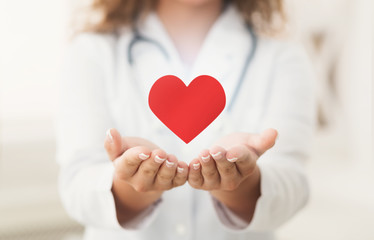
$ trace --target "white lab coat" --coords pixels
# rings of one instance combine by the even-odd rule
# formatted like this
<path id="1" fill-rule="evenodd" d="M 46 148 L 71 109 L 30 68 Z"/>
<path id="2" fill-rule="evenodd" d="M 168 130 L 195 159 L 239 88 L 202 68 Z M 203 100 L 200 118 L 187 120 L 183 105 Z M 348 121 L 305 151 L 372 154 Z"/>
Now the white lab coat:
<path id="1" fill-rule="evenodd" d="M 313 77 L 308 61 L 302 50 L 289 43 L 263 38 L 259 39 L 254 60 L 249 68 L 231 113 L 226 110 L 206 129 L 187 145 L 162 124 L 149 109 L 146 98 L 152 85 L 161 75 L 172 74 L 178 76 L 187 84 L 198 75 L 206 74 L 215 77 L 224 87 L 228 104 L 231 99 L 246 57 L 252 47 L 251 37 L 234 7 L 229 7 L 216 22 L 209 33 L 194 65 L 190 69 L 184 66 L 156 14 L 151 14 L 140 28 L 141 34 L 158 42 L 168 52 L 168 60 L 154 44 L 138 42 L 133 48 L 134 66 L 129 65 L 127 55 L 132 33 L 129 29 L 122 29 L 120 34 L 81 34 L 71 44 L 66 61 L 61 87 L 60 115 L 58 119 L 58 161 L 61 167 L 60 180 L 60 190 L 64 206 L 72 217 L 86 226 L 85 240 L 106 239 L 130 239 L 134 240 L 153 239 L 252 239 L 261 240 L 274 238 L 273 231 L 304 206 L 308 198 L 308 186 L 304 170 L 304 162 L 308 155 L 313 133 L 314 119 Z M 257 202 L 254 216 L 249 226 L 226 208 L 211 198 L 208 192 L 192 189 L 188 184 L 164 193 L 162 199 L 147 209 L 136 219 L 125 226 L 120 226 L 116 218 L 115 206 L 111 189 L 114 169 L 103 148 L 106 129 L 116 127 L 122 135 L 143 137 L 154 142 L 169 153 L 174 154 L 187 163 L 203 149 L 212 145 L 217 138 L 234 131 L 256 133 L 268 127 L 276 128 L 280 134 L 275 146 L 258 160 L 261 176 L 261 196 Z"/>

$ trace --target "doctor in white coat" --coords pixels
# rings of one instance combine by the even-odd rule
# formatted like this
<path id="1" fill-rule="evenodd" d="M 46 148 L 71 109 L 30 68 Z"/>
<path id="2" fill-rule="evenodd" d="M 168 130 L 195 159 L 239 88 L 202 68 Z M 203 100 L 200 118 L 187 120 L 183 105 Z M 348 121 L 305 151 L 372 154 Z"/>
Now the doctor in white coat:
<path id="1" fill-rule="evenodd" d="M 117 27 L 115 32 L 99 32 L 81 33 L 72 41 L 66 58 L 60 96 L 60 114 L 58 120 L 58 162 L 61 167 L 59 186 L 63 204 L 70 215 L 86 227 L 84 238 L 88 240 L 105 239 L 217 239 L 274 239 L 274 230 L 289 219 L 306 204 L 309 191 L 304 165 L 309 153 L 314 129 L 314 113 L 313 76 L 307 57 L 301 49 L 293 44 L 255 35 L 248 26 L 236 4 L 217 0 L 160 0 L 156 11 L 150 11 L 135 29 L 128 26 Z M 159 77 L 170 74 L 178 76 L 187 85 L 198 75 L 211 75 L 221 83 L 226 92 L 227 104 L 221 115 L 190 143 L 186 144 L 161 123 L 148 107 L 148 94 L 152 85 Z M 252 209 L 250 214 L 241 211 L 234 199 L 225 201 L 225 196 L 230 196 L 230 191 L 240 187 L 241 181 L 222 191 L 220 183 L 211 188 L 202 185 L 204 168 L 209 164 L 232 164 L 240 170 L 240 162 L 255 162 L 249 179 L 258 168 L 258 196 L 242 209 Z M 173 30 L 166 22 L 162 7 L 166 2 L 172 10 L 171 15 L 180 15 L 176 6 L 192 4 L 195 10 L 201 8 L 219 6 L 219 14 L 212 18 L 212 24 L 206 26 L 209 30 L 201 41 L 197 52 L 179 47 L 177 38 L 173 38 Z M 160 171 L 173 171 L 177 184 L 169 186 L 146 205 L 122 217 L 120 204 L 137 195 L 158 192 L 143 183 L 141 190 L 138 183 L 145 180 L 141 174 L 136 181 L 130 176 L 139 175 L 144 164 L 156 164 Z M 247 150 L 230 150 L 240 136 L 252 136 L 260 138 L 267 134 L 274 136 L 271 144 L 259 152 L 250 143 Z M 131 191 L 115 181 L 118 175 L 134 187 Z M 262 135 L 254 135 L 268 128 L 275 128 L 279 135 L 273 147 L 275 135 L 268 130 Z M 159 149 L 141 146 L 144 142 L 139 137 L 158 145 Z M 134 151 L 138 154 L 137 164 L 132 163 Z M 217 155 L 232 151 L 232 157 Z M 138 198 L 139 202 L 148 202 L 147 198 Z M 230 139 L 225 136 L 240 131 Z M 155 175 L 153 184 L 160 180 Z M 224 184 L 224 175 L 220 179 Z"/>

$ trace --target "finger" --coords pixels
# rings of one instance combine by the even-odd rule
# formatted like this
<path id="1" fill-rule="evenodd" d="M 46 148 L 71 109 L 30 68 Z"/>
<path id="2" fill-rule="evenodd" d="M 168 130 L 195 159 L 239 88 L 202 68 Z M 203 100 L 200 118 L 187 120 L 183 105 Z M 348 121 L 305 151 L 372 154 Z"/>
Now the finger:
<path id="1" fill-rule="evenodd" d="M 199 155 L 201 166 L 201 172 L 203 177 L 204 183 L 204 188 L 210 190 L 218 188 L 220 184 L 220 177 L 214 160 L 209 151 L 210 150 L 203 150 Z M 214 151 L 214 155 L 217 157 L 222 153 L 218 151 Z"/>
<path id="2" fill-rule="evenodd" d="M 190 162 L 189 169 L 188 181 L 191 186 L 191 187 L 199 189 L 202 187 L 203 183 L 203 178 L 201 174 L 201 164 L 198 158 L 196 158 Z"/>
<path id="3" fill-rule="evenodd" d="M 222 147 L 216 146 L 210 150 L 212 154 L 216 155 L 216 157 L 214 157 L 215 161 L 220 177 L 220 188 L 224 189 L 225 190 L 232 190 L 236 189 L 239 184 L 241 180 L 241 176 L 234 162 L 231 162 L 236 159 L 230 159 L 232 158 L 227 159 L 227 153 Z M 217 154 L 220 152 L 222 154 Z"/>
<path id="4" fill-rule="evenodd" d="M 116 129 L 112 128 L 113 129 L 108 129 L 106 133 L 106 137 L 104 142 L 104 146 L 108 155 L 110 160 L 113 161 L 122 154 L 123 154 L 124 150 L 122 147 L 121 137 L 120 134 Z"/>
<path id="5" fill-rule="evenodd" d="M 167 190 L 173 187 L 173 180 L 176 174 L 176 172 L 178 161 L 174 155 L 169 155 L 162 165 L 160 167 L 156 175 L 154 187 L 158 190 Z"/>
<path id="6" fill-rule="evenodd" d="M 188 176 L 188 166 L 185 162 L 181 161 L 178 161 L 177 170 L 176 174 L 173 181 L 173 186 L 175 187 L 183 185 L 186 181 Z"/>
<path id="7" fill-rule="evenodd" d="M 123 179 L 127 179 L 133 176 L 137 171 L 142 162 L 146 160 L 150 157 L 151 152 L 148 148 L 141 146 L 137 146 L 139 147 L 134 147 L 129 149 L 114 161 L 114 165 L 116 170 L 116 174 Z"/>
<path id="8" fill-rule="evenodd" d="M 167 155 L 163 150 L 159 149 L 155 149 L 157 150 L 153 150 L 151 155 L 150 158 L 143 162 L 142 163 L 134 177 L 135 178 L 146 186 L 153 186 L 157 172 L 158 172 L 160 167 L 167 158 Z"/>
<path id="9" fill-rule="evenodd" d="M 210 149 L 210 151 L 211 155 L 215 161 L 216 167 L 218 170 L 219 174 L 221 178 L 235 176 L 235 174 L 238 174 L 235 163 L 232 162 L 237 159 L 227 159 L 226 156 L 227 154 L 225 149 L 219 146 L 215 146 Z"/>
<path id="10" fill-rule="evenodd" d="M 237 170 L 238 170 L 239 174 L 243 177 L 250 175 L 254 170 L 256 165 L 257 155 L 247 147 L 244 145 L 238 145 L 228 149 L 226 154 L 226 158 L 233 162 L 235 162 Z"/>
<path id="11" fill-rule="evenodd" d="M 252 138 L 250 138 L 249 145 L 256 153 L 258 156 L 258 157 L 265 153 L 268 150 L 273 147 L 277 138 L 278 134 L 277 130 L 270 128 L 268 129 L 267 129 L 257 136 Z"/>

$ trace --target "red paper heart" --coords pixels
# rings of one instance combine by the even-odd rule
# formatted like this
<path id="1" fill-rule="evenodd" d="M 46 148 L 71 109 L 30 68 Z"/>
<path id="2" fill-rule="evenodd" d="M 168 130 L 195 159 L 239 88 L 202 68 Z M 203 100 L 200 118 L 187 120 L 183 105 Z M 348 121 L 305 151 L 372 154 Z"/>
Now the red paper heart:
<path id="1" fill-rule="evenodd" d="M 167 75 L 158 79 L 153 85 L 150 91 L 148 101 L 150 108 L 155 115 L 173 132 L 187 144 L 193 139 L 215 120 L 223 110 L 226 103 L 226 99 L 224 90 L 220 83 L 213 77 L 205 75 L 197 76 L 187 87 L 178 77 L 171 75 Z"/>

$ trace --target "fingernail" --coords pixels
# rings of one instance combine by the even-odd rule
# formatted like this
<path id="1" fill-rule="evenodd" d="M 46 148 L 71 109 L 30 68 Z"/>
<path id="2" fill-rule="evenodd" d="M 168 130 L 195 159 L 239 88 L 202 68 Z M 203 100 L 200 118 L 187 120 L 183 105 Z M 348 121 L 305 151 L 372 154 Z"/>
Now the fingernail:
<path id="1" fill-rule="evenodd" d="M 111 132 L 109 128 L 106 132 L 106 134 L 110 143 L 114 142 L 113 141 L 113 135 L 112 137 Z"/>
<path id="2" fill-rule="evenodd" d="M 174 162 L 169 162 L 171 161 L 166 160 L 166 162 L 165 162 L 167 167 L 171 168 L 172 167 L 174 166 Z"/>
<path id="3" fill-rule="evenodd" d="M 221 156 L 221 152 L 216 152 L 218 153 L 212 154 L 212 156 L 213 158 L 220 159 Z"/>
<path id="4" fill-rule="evenodd" d="M 195 163 L 194 165 L 193 163 L 193 168 L 194 170 L 198 170 L 200 167 L 200 163 Z"/>
<path id="5" fill-rule="evenodd" d="M 145 153 L 141 153 L 140 152 L 139 157 L 141 160 L 145 160 L 149 158 L 149 155 L 143 154 Z"/>
<path id="6" fill-rule="evenodd" d="M 184 172 L 184 168 L 180 167 L 177 167 L 177 172 L 179 173 L 183 173 Z"/>
<path id="7" fill-rule="evenodd" d="M 239 159 L 235 157 L 233 158 L 227 158 L 228 161 L 233 162 L 237 161 Z"/>
<path id="8" fill-rule="evenodd" d="M 155 162 L 159 163 L 163 163 L 166 159 L 167 158 L 162 158 L 157 155 L 155 157 Z"/>
<path id="9" fill-rule="evenodd" d="M 210 157 L 209 155 L 207 156 L 203 156 L 201 157 L 203 161 L 204 162 L 208 162 Z"/>

